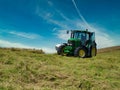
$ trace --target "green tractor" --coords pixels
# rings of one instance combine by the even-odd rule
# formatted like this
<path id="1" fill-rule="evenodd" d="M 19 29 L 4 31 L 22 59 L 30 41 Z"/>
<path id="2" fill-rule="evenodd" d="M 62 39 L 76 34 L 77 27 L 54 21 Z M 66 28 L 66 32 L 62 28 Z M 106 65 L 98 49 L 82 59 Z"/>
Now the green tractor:
<path id="1" fill-rule="evenodd" d="M 77 56 L 82 58 L 96 56 L 97 52 L 97 47 L 96 47 L 97 45 L 95 41 L 95 32 L 90 32 L 87 30 L 71 30 L 71 34 L 70 38 L 69 38 L 67 43 L 60 44 L 56 45 L 57 54 L 60 55 L 68 55 Z M 69 33 L 69 31 L 66 32 Z"/>

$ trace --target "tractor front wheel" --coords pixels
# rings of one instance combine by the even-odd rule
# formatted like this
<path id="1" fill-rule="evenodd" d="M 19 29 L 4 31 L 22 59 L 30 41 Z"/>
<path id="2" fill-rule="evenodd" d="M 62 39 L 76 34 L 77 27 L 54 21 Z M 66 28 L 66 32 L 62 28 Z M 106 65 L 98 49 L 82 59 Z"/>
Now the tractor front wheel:
<path id="1" fill-rule="evenodd" d="M 64 51 L 65 45 L 62 45 L 58 48 L 57 53 L 59 55 L 66 55 L 66 53 L 64 53 Z"/>
<path id="2" fill-rule="evenodd" d="M 87 49 L 84 47 L 80 47 L 76 48 L 76 49 L 74 53 L 74 56 L 78 56 L 82 58 L 85 58 L 87 55 Z"/>

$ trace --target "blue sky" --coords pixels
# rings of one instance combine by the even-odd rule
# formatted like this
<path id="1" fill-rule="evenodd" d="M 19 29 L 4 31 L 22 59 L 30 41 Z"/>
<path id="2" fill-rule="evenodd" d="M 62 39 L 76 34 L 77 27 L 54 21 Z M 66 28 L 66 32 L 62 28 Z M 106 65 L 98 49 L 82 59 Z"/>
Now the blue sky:
<path id="1" fill-rule="evenodd" d="M 118 0 L 0 0 L 0 46 L 3 47 L 10 47 L 31 48 L 41 48 L 46 52 L 48 53 L 55 52 L 54 48 L 56 44 L 66 42 L 68 38 L 68 35 L 66 34 L 66 30 L 83 29 L 90 29 L 88 30 L 93 31 L 96 33 L 96 37 L 97 47 L 100 48 L 111 46 L 120 45 L 120 40 L 119 42 L 120 34 L 120 1 Z"/>

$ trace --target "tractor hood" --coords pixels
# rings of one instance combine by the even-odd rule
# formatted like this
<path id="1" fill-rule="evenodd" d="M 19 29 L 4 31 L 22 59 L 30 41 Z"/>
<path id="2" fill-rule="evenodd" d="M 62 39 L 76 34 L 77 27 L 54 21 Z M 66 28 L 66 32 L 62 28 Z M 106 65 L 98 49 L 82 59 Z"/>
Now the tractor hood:
<path id="1" fill-rule="evenodd" d="M 80 46 L 81 42 L 80 39 L 74 38 L 69 38 L 68 41 L 68 45 L 72 46 L 73 48 L 76 47 Z"/>
<path id="2" fill-rule="evenodd" d="M 80 41 L 80 39 L 74 38 L 69 38 L 68 41 Z"/>

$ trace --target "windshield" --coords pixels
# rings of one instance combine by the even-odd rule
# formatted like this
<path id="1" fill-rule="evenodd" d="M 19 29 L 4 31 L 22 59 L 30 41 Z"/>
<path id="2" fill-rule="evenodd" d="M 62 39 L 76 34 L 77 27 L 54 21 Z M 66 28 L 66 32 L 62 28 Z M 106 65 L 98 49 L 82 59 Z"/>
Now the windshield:
<path id="1" fill-rule="evenodd" d="M 76 38 L 84 41 L 89 40 L 89 34 L 88 33 L 80 32 L 74 32 L 72 36 L 71 34 L 72 38 Z"/>
<path id="2" fill-rule="evenodd" d="M 90 38 L 91 41 L 95 41 L 95 33 L 91 33 Z"/>

